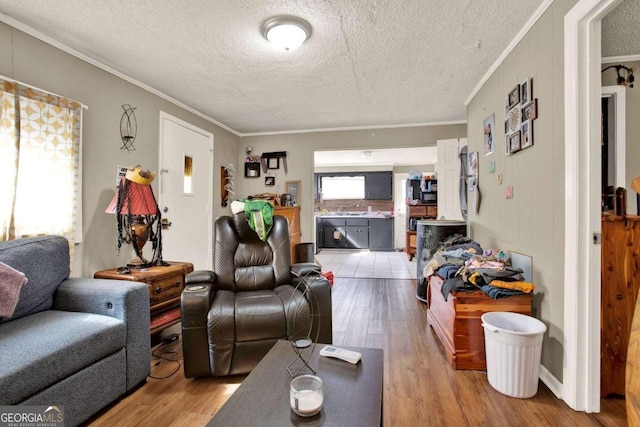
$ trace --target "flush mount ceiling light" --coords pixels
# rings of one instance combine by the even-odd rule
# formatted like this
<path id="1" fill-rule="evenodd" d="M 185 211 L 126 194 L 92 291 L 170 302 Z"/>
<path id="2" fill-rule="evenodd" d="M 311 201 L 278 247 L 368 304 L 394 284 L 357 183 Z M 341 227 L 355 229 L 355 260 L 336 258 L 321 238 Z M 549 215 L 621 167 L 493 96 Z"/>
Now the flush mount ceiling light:
<path id="1" fill-rule="evenodd" d="M 291 16 L 280 16 L 271 18 L 264 23 L 262 28 L 264 37 L 272 43 L 277 48 L 281 50 L 289 51 L 297 49 L 311 34 L 311 27 L 309 23 L 303 19 Z"/>

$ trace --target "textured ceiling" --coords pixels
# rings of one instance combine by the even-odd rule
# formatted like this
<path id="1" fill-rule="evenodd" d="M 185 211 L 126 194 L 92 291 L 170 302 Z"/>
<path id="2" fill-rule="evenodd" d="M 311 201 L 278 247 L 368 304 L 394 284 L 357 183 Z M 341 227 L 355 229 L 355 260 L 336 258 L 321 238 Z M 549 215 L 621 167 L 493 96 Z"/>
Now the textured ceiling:
<path id="1" fill-rule="evenodd" d="M 0 0 L 0 13 L 163 93 L 242 134 L 330 128 L 447 122 L 466 120 L 465 99 L 544 0 L 515 1 L 511 0 L 299 0 L 186 0 L 182 1 L 132 0 Z M 260 27 L 266 19 L 281 14 L 295 15 L 307 20 L 313 28 L 312 37 L 295 52 L 276 52 L 261 35 Z"/>
<path id="2" fill-rule="evenodd" d="M 603 57 L 638 55 L 640 54 L 640 0 L 625 0 L 602 19 L 602 42 L 601 51 Z"/>

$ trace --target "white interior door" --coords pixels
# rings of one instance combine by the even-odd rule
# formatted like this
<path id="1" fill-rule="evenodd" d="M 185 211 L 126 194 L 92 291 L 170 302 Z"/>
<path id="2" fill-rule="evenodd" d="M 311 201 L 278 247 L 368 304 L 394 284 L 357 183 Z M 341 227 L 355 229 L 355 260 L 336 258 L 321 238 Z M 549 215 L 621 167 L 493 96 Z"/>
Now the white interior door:
<path id="1" fill-rule="evenodd" d="M 467 144 L 466 138 L 459 139 L 437 140 L 437 147 L 438 197 L 438 219 L 457 220 L 463 220 L 460 205 L 459 187 L 460 177 L 460 164 L 459 153 L 461 148 Z"/>
<path id="2" fill-rule="evenodd" d="M 163 229 L 163 259 L 169 261 L 181 261 L 194 263 L 194 269 L 212 269 L 212 198 L 213 176 L 213 134 L 203 130 L 163 112 L 160 112 L 160 205 L 163 221 L 171 225 Z"/>

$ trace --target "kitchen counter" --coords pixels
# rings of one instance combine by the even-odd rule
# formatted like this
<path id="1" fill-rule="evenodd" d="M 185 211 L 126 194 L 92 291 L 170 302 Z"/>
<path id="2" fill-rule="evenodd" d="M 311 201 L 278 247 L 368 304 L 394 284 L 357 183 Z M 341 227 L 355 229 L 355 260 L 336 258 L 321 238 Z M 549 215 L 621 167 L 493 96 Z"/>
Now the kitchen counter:
<path id="1" fill-rule="evenodd" d="M 356 213 L 341 214 L 330 212 L 326 214 L 317 214 L 316 217 L 323 218 L 342 218 L 340 219 L 349 218 L 364 218 L 381 219 L 394 218 L 394 216 L 390 214 L 378 213 L 374 212 L 368 213 L 370 212 Z"/>
<path id="2" fill-rule="evenodd" d="M 393 250 L 393 233 L 394 217 L 389 214 L 385 214 L 381 212 L 368 212 L 345 214 L 340 215 L 334 212 L 330 212 L 324 215 L 316 215 L 316 245 L 321 248 L 343 248 L 348 249 Z"/>

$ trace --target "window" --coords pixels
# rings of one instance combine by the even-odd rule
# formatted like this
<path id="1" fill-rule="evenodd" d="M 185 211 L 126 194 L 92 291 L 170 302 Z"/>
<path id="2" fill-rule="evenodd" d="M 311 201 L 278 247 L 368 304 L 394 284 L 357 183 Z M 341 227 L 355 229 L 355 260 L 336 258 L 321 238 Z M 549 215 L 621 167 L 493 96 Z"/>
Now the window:
<path id="1" fill-rule="evenodd" d="M 335 176 L 333 177 L 321 177 L 321 184 L 322 198 L 326 200 L 339 199 L 364 199 L 365 195 L 365 176 Z"/>
<path id="2" fill-rule="evenodd" d="M 20 237 L 47 234 L 64 235 L 72 244 L 76 239 L 76 229 L 79 219 L 80 137 L 82 105 L 74 101 L 44 92 L 10 81 L 0 80 L 0 181 L 2 188 L 0 192 L 0 240 L 9 240 Z"/>
<path id="3" fill-rule="evenodd" d="M 183 190 L 184 194 L 188 194 L 189 195 L 193 194 L 193 158 L 188 155 L 184 155 L 184 160 L 183 183 Z"/>

